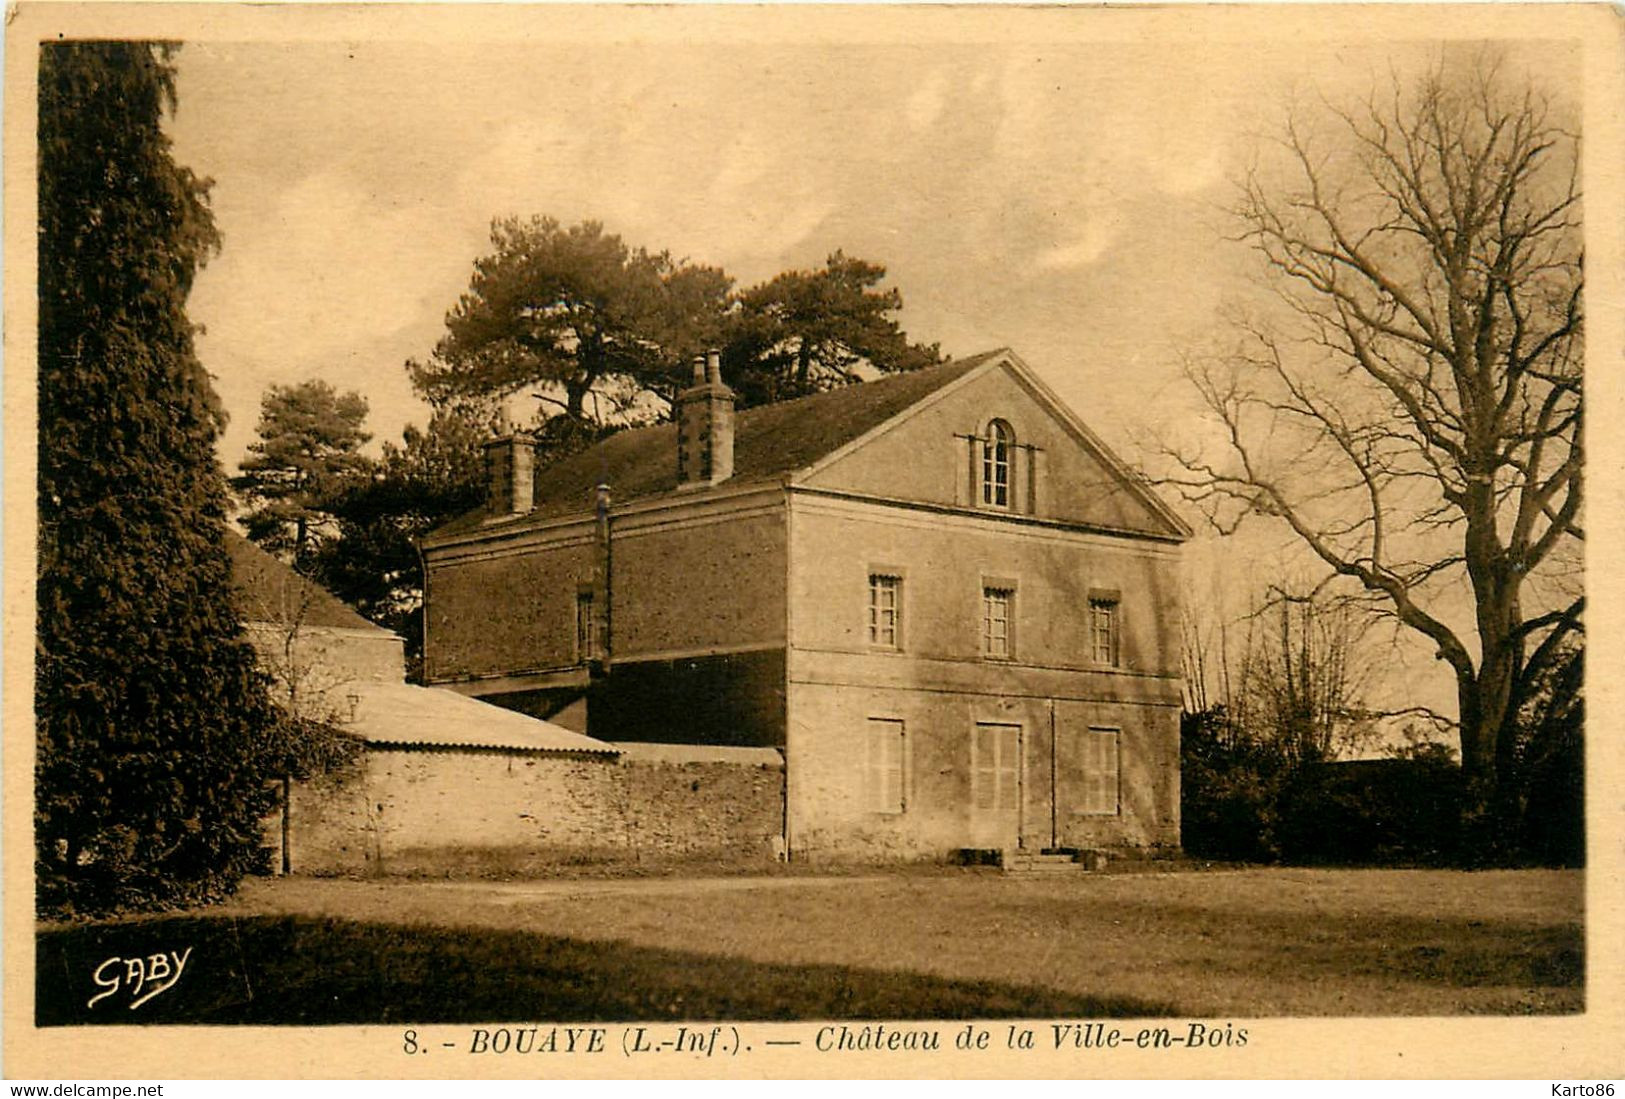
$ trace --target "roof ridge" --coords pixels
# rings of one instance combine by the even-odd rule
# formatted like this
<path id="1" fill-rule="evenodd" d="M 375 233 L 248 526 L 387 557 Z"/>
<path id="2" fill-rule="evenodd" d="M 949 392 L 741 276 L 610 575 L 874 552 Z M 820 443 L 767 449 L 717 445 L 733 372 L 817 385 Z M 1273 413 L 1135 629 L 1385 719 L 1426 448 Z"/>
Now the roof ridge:
<path id="1" fill-rule="evenodd" d="M 916 379 L 931 372 L 945 370 L 951 367 L 964 367 L 969 364 L 977 365 L 991 357 L 1008 352 L 1008 347 L 947 360 L 916 369 L 891 371 L 872 379 L 862 379 L 829 389 L 817 391 L 781 401 L 764 402 L 742 410 L 736 415 L 743 416 L 770 408 L 783 408 L 814 400 L 827 399 L 855 392 L 865 387 L 885 385 L 907 379 Z"/>
<path id="2" fill-rule="evenodd" d="M 766 403 L 739 410 L 734 417 L 735 484 L 782 476 L 808 467 L 998 356 L 1011 353 L 1005 347 L 910 370 L 903 370 L 787 400 Z M 621 429 L 585 448 L 537 467 L 533 484 L 533 510 L 503 523 L 592 512 L 592 494 L 598 484 L 608 484 L 619 502 L 656 497 L 677 489 L 676 446 L 663 443 L 677 428 L 671 420 Z M 475 509 L 430 532 L 430 540 L 483 528 L 490 517 L 484 509 Z"/>

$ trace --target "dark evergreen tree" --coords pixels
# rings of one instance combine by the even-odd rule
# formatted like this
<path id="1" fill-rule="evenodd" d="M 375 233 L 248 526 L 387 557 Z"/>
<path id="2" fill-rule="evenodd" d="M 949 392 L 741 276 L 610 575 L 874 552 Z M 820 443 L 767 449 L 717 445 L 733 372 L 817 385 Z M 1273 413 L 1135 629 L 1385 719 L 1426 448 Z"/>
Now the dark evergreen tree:
<path id="1" fill-rule="evenodd" d="M 492 254 L 476 260 L 469 289 L 445 318 L 447 331 L 427 361 L 407 363 L 416 391 L 434 403 L 487 399 L 529 391 L 555 404 L 574 421 L 606 422 L 600 397 L 616 412 L 617 388 L 630 400 L 645 391 L 669 398 L 685 381 L 688 360 L 721 331 L 730 281 L 721 271 L 674 260 L 669 253 L 632 248 L 595 221 L 567 227 L 550 217 L 498 219 L 492 226 Z M 563 400 L 535 390 L 537 386 L 563 391 Z"/>
<path id="2" fill-rule="evenodd" d="M 195 352 L 184 305 L 198 268 L 218 245 L 204 182 L 173 161 L 160 118 L 176 102 L 171 47 L 137 42 L 70 42 L 42 46 L 39 81 L 39 542 L 36 651 L 36 900 L 42 913 L 158 906 L 221 896 L 262 857 L 260 820 L 275 804 L 267 760 L 278 747 L 274 709 L 234 609 L 224 537 L 225 483 L 213 450 L 223 416 Z"/>
<path id="3" fill-rule="evenodd" d="M 338 393 L 326 381 L 314 380 L 289 386 L 272 384 L 263 395 L 257 437 L 231 486 L 249 508 L 241 518 L 250 539 L 305 573 L 309 571 L 311 557 L 324 538 L 331 536 L 336 523 L 331 504 L 350 482 L 366 477 L 371 465 L 359 450 L 371 437 L 362 427 L 369 408 L 359 392 Z"/>
<path id="4" fill-rule="evenodd" d="M 893 316 L 903 307 L 897 288 L 877 289 L 887 269 L 838 250 L 827 258 L 824 268 L 811 271 L 790 270 L 739 294 L 726 358 L 727 376 L 745 406 L 789 399 L 862 380 L 856 369 L 861 365 L 886 373 L 918 369 L 942 361 L 939 346 L 912 343 Z"/>
<path id="5" fill-rule="evenodd" d="M 323 543 L 313 559 L 313 576 L 370 620 L 405 637 L 409 669 L 414 679 L 421 662 L 423 573 L 416 541 L 437 526 L 482 504 L 486 486 L 482 444 L 495 433 L 493 417 L 446 407 L 437 408 L 425 429 L 408 424 L 400 446 L 385 442 L 381 459 L 366 476 L 352 477 L 343 490 L 327 502 L 337 521 L 337 536 Z"/>

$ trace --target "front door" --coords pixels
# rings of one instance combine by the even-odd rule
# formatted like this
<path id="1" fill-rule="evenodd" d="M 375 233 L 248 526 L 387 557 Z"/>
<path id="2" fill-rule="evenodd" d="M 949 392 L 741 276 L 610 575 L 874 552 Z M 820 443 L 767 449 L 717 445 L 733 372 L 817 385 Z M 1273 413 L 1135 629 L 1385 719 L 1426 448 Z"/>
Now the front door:
<path id="1" fill-rule="evenodd" d="M 977 723 L 973 728 L 971 788 L 973 846 L 985 848 L 1004 848 L 1019 846 L 1021 829 L 1022 784 L 1021 780 L 1022 730 L 1020 725 L 995 723 Z"/>

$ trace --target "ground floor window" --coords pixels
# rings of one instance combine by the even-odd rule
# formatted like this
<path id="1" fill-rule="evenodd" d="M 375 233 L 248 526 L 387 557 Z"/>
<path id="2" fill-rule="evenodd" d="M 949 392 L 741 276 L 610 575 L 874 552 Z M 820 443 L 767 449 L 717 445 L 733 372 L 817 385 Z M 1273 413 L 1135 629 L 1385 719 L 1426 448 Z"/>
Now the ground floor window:
<path id="1" fill-rule="evenodd" d="M 905 806 L 905 753 L 904 724 L 901 720 L 886 718 L 870 718 L 867 724 L 864 793 L 864 805 L 867 811 L 894 814 L 903 813 Z"/>
<path id="2" fill-rule="evenodd" d="M 1082 734 L 1081 755 L 1081 781 L 1082 803 L 1079 808 L 1080 813 L 1094 815 L 1118 815 L 1120 806 L 1120 730 L 1108 727 L 1092 727 Z"/>

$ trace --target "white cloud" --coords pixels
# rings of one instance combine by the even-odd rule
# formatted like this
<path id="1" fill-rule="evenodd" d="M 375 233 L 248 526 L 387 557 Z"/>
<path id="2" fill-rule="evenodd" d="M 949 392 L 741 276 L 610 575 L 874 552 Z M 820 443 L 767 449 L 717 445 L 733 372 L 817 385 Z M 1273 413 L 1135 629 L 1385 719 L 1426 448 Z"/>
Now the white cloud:
<path id="1" fill-rule="evenodd" d="M 1064 355 L 1085 322 L 1100 347 L 1121 327 L 1138 347 L 1146 330 L 1208 324 L 1211 305 L 1191 270 L 1215 270 L 1217 238 L 1194 214 L 1225 174 L 1256 104 L 1276 102 L 1276 83 L 1311 66 L 1297 42 L 1260 54 L 1257 45 L 1194 47 L 1174 59 L 1165 43 L 1068 44 L 1019 37 L 969 46 L 844 49 L 769 40 L 746 47 L 699 41 L 678 49 L 615 42 L 585 53 L 572 43 L 371 45 L 359 60 L 348 49 L 281 46 L 183 51 L 180 130 L 182 160 L 218 180 L 215 203 L 226 251 L 201 276 L 192 315 L 210 329 L 200 347 L 242 432 L 251 433 L 262 387 L 320 374 L 370 397 L 376 433 L 394 437 L 413 407 L 392 421 L 383 410 L 410 402 L 400 361 L 429 352 L 487 239 L 492 216 L 548 214 L 567 222 L 596 217 L 628 241 L 722 266 L 746 285 L 840 247 L 888 265 L 911 308 L 905 323 L 917 338 L 1004 343 Z"/>
<path id="2" fill-rule="evenodd" d="M 372 403 L 374 433 L 392 438 L 403 419 L 417 414 L 403 367 L 406 356 L 427 352 L 460 282 L 448 282 L 445 213 L 433 203 L 402 203 L 331 171 L 306 176 L 264 204 L 235 204 L 224 187 L 215 206 L 226 249 L 201 275 L 189 310 L 207 329 L 198 347 L 226 406 L 235 413 L 221 446 L 224 459 L 232 466 L 251 437 L 260 397 L 268 385 L 322 376 L 337 388 L 362 390 Z M 466 267 L 457 262 L 452 280 L 467 280 Z"/>
<path id="3" fill-rule="evenodd" d="M 947 100 L 948 82 L 946 75 L 940 69 L 932 71 L 909 96 L 905 103 L 905 118 L 916 131 L 928 129 L 941 116 Z"/>
<path id="4" fill-rule="evenodd" d="M 1034 258 L 1034 265 L 1044 270 L 1070 269 L 1084 266 L 1098 260 L 1116 240 L 1120 232 L 1118 227 L 1099 217 L 1086 217 L 1082 234 L 1070 240 L 1042 250 Z"/>

